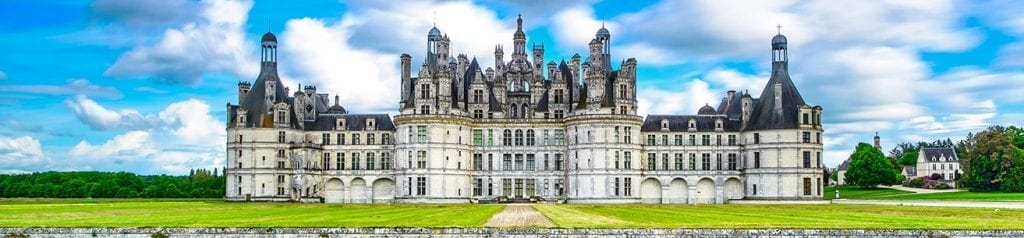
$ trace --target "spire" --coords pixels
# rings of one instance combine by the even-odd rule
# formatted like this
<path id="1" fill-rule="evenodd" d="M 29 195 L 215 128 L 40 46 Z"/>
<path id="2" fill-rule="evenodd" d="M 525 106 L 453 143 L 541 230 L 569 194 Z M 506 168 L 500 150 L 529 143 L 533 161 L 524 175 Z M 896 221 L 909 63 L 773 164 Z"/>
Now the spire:
<path id="1" fill-rule="evenodd" d="M 877 148 L 881 149 L 880 140 L 880 136 L 879 136 L 877 131 L 875 132 L 874 141 L 874 147 Z"/>
<path id="2" fill-rule="evenodd" d="M 779 24 L 777 25 L 778 31 L 778 33 L 776 34 L 781 35 L 781 24 Z"/>

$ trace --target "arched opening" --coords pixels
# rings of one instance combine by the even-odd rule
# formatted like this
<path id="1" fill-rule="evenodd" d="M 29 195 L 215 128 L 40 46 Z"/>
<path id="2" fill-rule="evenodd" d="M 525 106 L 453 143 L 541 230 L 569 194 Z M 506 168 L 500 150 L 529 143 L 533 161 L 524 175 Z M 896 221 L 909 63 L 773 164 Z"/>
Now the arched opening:
<path id="1" fill-rule="evenodd" d="M 327 203 L 340 203 L 344 202 L 344 184 L 340 179 L 336 178 L 331 178 L 333 179 L 328 180 L 325 185 L 325 189 L 324 200 Z"/>
<path id="2" fill-rule="evenodd" d="M 662 194 L 660 181 L 654 178 L 648 178 L 642 182 L 641 187 L 641 199 L 643 203 L 661 203 Z"/>
<path id="3" fill-rule="evenodd" d="M 668 199 L 668 203 L 687 203 L 688 195 L 688 184 L 684 179 L 680 178 L 676 178 L 670 182 L 670 185 Z"/>
<path id="4" fill-rule="evenodd" d="M 701 204 L 708 203 L 706 204 L 715 203 L 715 198 L 716 196 L 715 191 L 715 187 L 714 182 L 708 178 L 704 178 L 698 181 L 697 186 L 696 203 Z"/>
<path id="5" fill-rule="evenodd" d="M 389 179 L 384 178 L 375 180 L 373 183 L 373 202 L 379 202 L 386 203 L 391 201 L 394 199 L 395 187 L 395 182 Z"/>
<path id="6" fill-rule="evenodd" d="M 354 178 L 351 183 L 351 201 L 354 203 L 364 203 L 368 202 L 368 198 L 366 192 L 366 181 L 360 178 Z"/>
<path id="7" fill-rule="evenodd" d="M 744 195 L 743 186 L 739 180 L 735 178 L 729 178 L 724 185 L 724 195 L 726 200 L 734 200 L 743 199 Z"/>

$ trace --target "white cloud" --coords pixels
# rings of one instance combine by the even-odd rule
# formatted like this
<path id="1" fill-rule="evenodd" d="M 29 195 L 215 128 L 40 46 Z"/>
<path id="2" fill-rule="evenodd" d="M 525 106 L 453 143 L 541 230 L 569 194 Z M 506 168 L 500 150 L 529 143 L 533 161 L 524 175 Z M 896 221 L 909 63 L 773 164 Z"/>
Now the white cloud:
<path id="1" fill-rule="evenodd" d="M 98 0 L 91 3 L 90 7 L 94 15 L 100 18 L 119 20 L 130 26 L 144 26 L 159 25 L 177 22 L 192 14 L 197 6 L 194 2 L 187 0 Z"/>
<path id="2" fill-rule="evenodd" d="M 558 41 L 557 45 L 561 46 L 570 51 L 580 52 L 585 57 L 584 53 L 589 51 L 588 46 L 589 42 L 594 39 L 597 31 L 602 26 L 602 22 L 596 19 L 593 8 L 586 6 L 579 6 L 566 9 L 559 12 L 552 16 L 552 25 L 551 29 L 553 34 Z M 604 24 L 607 29 L 613 34 L 612 38 L 613 46 L 616 41 L 615 34 L 618 29 L 618 25 L 612 21 Z M 632 50 L 624 50 L 621 52 L 626 52 L 635 53 Z M 633 47 L 643 49 L 642 46 L 635 46 Z M 643 58 L 647 61 L 652 59 Z"/>
<path id="3" fill-rule="evenodd" d="M 127 109 L 118 111 L 109 110 L 85 96 L 79 96 L 73 99 L 69 99 L 65 101 L 65 105 L 74 113 L 77 118 L 94 130 L 104 130 L 116 128 L 123 129 L 136 129 L 152 127 L 155 123 L 153 115 L 145 116 L 136 111 Z"/>
<path id="4" fill-rule="evenodd" d="M 90 96 L 114 99 L 119 99 L 123 97 L 123 94 L 115 88 L 96 85 L 85 79 L 70 79 L 66 85 L 0 85 L 0 92 L 14 92 L 21 93 L 40 94 L 53 96 L 74 95 L 86 95 Z M 0 79 L 4 78 L 3 72 L 0 72 Z"/>
<path id="5" fill-rule="evenodd" d="M 179 28 L 168 29 L 164 33 L 163 38 L 153 45 L 136 47 L 120 56 L 114 64 L 104 72 L 104 76 L 129 77 L 152 77 L 160 81 L 190 85 L 198 85 L 202 76 L 209 73 L 227 73 L 246 78 L 255 77 L 254 68 L 258 68 L 251 52 L 256 48 L 245 39 L 245 26 L 248 12 L 254 3 L 243 0 L 205 0 L 200 3 L 201 9 L 196 20 L 185 24 Z"/>
<path id="6" fill-rule="evenodd" d="M 431 12 L 437 11 L 437 27 L 451 38 L 451 56 L 465 52 L 471 60 L 475 56 L 483 68 L 493 67 L 493 51 L 496 44 L 503 44 L 506 50 L 506 60 L 511 52 L 511 41 L 515 25 L 511 19 L 499 19 L 492 10 L 466 2 L 441 2 L 424 1 L 399 4 L 382 4 L 375 2 L 355 2 L 348 5 L 348 11 L 339 22 L 328 22 L 318 19 L 291 19 L 281 37 L 281 66 L 285 79 L 294 83 L 315 84 L 322 93 L 340 93 L 342 104 L 351 111 L 364 112 L 382 112 L 395 110 L 398 91 L 393 89 L 399 84 L 399 55 L 406 52 L 413 56 L 413 70 L 418 71 L 426 51 L 426 34 L 431 27 L 433 16 Z"/>
<path id="7" fill-rule="evenodd" d="M 47 159 L 42 150 L 42 146 L 38 140 L 30 136 L 23 136 L 18 138 L 0 137 L 0 168 L 9 169 L 23 169 L 35 166 L 39 166 L 46 163 Z"/>
<path id="8" fill-rule="evenodd" d="M 190 99 L 172 103 L 156 115 L 140 116 L 151 121 L 150 126 L 129 130 L 100 143 L 95 144 L 82 140 L 67 153 L 71 158 L 68 166 L 82 169 L 123 170 L 126 166 L 142 173 L 157 174 L 161 173 L 182 174 L 193 168 L 211 168 L 222 167 L 224 163 L 225 138 L 224 123 L 210 115 L 209 104 L 196 99 Z M 113 115 L 119 115 L 85 98 L 85 104 L 94 104 L 94 111 L 105 111 L 109 125 L 120 123 Z"/>

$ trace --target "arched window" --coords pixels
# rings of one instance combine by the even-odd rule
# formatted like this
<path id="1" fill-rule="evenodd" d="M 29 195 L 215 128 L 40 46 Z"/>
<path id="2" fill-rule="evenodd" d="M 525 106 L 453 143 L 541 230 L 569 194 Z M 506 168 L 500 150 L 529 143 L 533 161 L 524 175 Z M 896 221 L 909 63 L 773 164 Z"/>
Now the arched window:
<path id="1" fill-rule="evenodd" d="M 516 130 L 515 133 L 515 145 L 518 146 L 522 146 L 523 144 L 523 131 L 521 130 Z"/>
<path id="2" fill-rule="evenodd" d="M 535 134 L 534 130 L 530 129 L 531 130 L 527 130 L 526 135 L 526 145 L 529 146 L 534 146 L 535 144 Z"/>
<path id="3" fill-rule="evenodd" d="M 508 146 L 512 145 L 512 135 L 511 130 L 507 129 L 503 131 L 503 144 L 504 146 Z"/>
<path id="4" fill-rule="evenodd" d="M 509 118 L 518 118 L 518 108 L 516 104 L 512 104 L 510 108 L 511 113 L 511 117 Z"/>
<path id="5" fill-rule="evenodd" d="M 522 111 L 521 109 L 522 118 L 528 118 L 530 117 L 528 111 L 528 106 L 529 105 L 526 104 L 522 105 Z"/>

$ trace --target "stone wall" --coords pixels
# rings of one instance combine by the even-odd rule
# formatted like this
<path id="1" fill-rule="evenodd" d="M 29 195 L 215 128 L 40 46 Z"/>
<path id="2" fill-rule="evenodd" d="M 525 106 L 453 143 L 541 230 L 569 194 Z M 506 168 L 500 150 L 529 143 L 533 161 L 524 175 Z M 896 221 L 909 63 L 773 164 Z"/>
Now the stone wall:
<path id="1" fill-rule="evenodd" d="M 23 236 L 34 237 L 150 237 L 157 233 L 175 237 L 351 237 L 579 237 L 602 236 L 629 237 L 673 237 L 688 236 L 707 237 L 711 236 L 720 237 L 829 237 L 836 236 L 845 237 L 849 236 L 856 237 L 1024 237 L 1024 230 L 984 231 L 960 230 L 810 230 L 788 229 L 557 229 L 473 228 L 441 228 L 437 229 L 419 228 L 0 228 L 0 236 L 15 237 Z"/>

